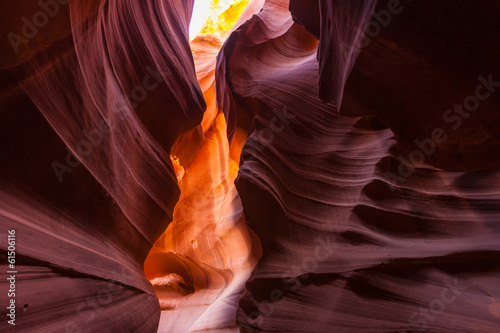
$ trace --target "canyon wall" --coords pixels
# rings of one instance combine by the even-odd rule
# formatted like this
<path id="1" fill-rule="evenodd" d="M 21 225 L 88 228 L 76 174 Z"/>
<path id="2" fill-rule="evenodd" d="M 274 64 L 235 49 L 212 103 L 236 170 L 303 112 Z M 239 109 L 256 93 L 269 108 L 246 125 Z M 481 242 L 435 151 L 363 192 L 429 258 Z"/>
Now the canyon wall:
<path id="1" fill-rule="evenodd" d="M 193 2 L 180 0 L 30 1 L 2 3 L 0 74 L 0 188 L 1 258 L 7 259 L 7 230 L 16 229 L 16 332 L 225 332 L 497 332 L 500 325 L 500 209 L 500 62 L 500 5 L 494 1 L 326 0 L 251 0 L 232 30 L 219 35 L 203 35 L 189 42 L 188 30 Z M 12 330 L 4 309 L 0 325 L 2 331 Z M 5 259 L 0 268 L 9 271 Z M 5 278 L 0 284 L 7 291 Z"/>

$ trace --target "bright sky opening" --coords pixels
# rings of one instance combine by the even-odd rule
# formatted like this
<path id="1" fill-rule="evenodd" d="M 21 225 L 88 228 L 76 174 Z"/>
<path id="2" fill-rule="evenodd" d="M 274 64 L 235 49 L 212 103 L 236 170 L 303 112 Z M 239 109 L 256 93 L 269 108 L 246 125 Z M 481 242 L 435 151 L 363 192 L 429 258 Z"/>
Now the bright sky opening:
<path id="1" fill-rule="evenodd" d="M 189 30 L 190 39 L 193 39 L 197 35 L 202 34 L 215 33 L 221 31 L 227 31 L 231 29 L 245 7 L 249 0 L 195 0 L 193 12 Z"/>

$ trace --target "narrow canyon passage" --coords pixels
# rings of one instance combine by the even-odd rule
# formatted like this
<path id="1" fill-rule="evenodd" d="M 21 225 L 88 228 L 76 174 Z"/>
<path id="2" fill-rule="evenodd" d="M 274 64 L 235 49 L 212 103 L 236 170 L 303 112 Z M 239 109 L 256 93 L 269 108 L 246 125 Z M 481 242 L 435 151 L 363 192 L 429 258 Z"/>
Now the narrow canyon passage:
<path id="1" fill-rule="evenodd" d="M 500 322 L 500 2 L 479 0 L 24 0 L 3 2 L 0 6 L 0 281 L 0 332 L 42 333 L 189 333 L 193 332 L 294 333 L 367 332 L 498 333 Z"/>
<path id="2" fill-rule="evenodd" d="M 212 1 L 208 13 L 204 15 L 205 22 L 190 42 L 197 76 L 207 107 L 200 125 L 180 136 L 174 144 L 170 155 L 180 190 L 180 197 L 174 209 L 172 221 L 153 246 L 144 264 L 146 278 L 152 283 L 159 300 L 162 312 L 158 332 L 187 332 L 207 330 L 239 332 L 235 320 L 238 303 L 251 272 L 261 255 L 261 246 L 257 236 L 247 228 L 242 206 L 234 181 L 238 173 L 241 151 L 246 138 L 246 131 L 239 127 L 229 144 L 226 120 L 217 100 L 215 76 L 216 58 L 223 44 L 248 1 L 228 1 L 224 4 Z M 194 15 L 198 12 L 195 2 Z"/>

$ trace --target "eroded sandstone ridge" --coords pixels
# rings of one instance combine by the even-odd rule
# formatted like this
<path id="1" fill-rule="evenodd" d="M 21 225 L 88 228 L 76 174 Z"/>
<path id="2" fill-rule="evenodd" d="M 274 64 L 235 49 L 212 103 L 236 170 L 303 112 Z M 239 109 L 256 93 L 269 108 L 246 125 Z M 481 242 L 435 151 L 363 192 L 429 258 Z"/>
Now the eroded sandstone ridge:
<path id="1" fill-rule="evenodd" d="M 2 3 L 0 119 L 0 246 L 2 258 L 7 259 L 7 230 L 16 229 L 16 332 L 388 332 L 498 332 L 500 325 L 500 153 L 500 5 L 494 1 L 446 0 L 359 0 L 250 0 L 232 29 L 199 36 L 190 41 L 188 31 L 193 2 L 181 0 L 45 0 Z M 0 323 L 0 331 L 13 330 L 4 311 Z M 6 291 L 8 281 L 1 279 L 0 284 Z M 1 272 L 9 270 L 4 259 Z"/>

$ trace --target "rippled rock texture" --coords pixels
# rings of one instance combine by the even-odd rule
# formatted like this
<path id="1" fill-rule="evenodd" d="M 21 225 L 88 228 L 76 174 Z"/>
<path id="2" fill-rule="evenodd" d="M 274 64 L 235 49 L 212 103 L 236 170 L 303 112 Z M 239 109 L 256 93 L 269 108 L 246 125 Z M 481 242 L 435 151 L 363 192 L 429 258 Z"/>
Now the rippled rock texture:
<path id="1" fill-rule="evenodd" d="M 188 30 L 193 2 L 180 0 L 30 1 L 2 3 L 0 146 L 0 207 L 2 272 L 7 272 L 7 230 L 16 229 L 16 327 L 9 324 L 6 310 L 1 311 L 0 331 L 48 332 L 497 332 L 500 328 L 500 59 L 500 5 L 494 1 L 326 0 L 250 0 L 233 29 L 189 39 Z M 9 289 L 5 278 L 1 280 L 2 291 Z"/>
<path id="2" fill-rule="evenodd" d="M 143 263 L 152 246 L 168 225 L 180 193 L 169 152 L 177 137 L 201 122 L 205 104 L 195 73 L 187 32 L 192 4 L 188 2 L 162 1 L 135 2 L 111 1 L 61 1 L 53 6 L 59 11 L 26 43 L 19 45 L 19 52 L 15 55 L 8 40 L 3 40 L 3 67 L 2 80 L 1 211 L 2 235 L 8 229 L 16 229 L 18 275 L 16 301 L 17 306 L 16 331 L 33 332 L 79 332 L 156 331 L 160 317 L 160 306 L 152 286 L 144 274 Z M 22 35 L 23 15 L 30 18 L 42 9 L 34 0 L 29 5 L 19 2 L 5 3 L 2 11 L 10 16 L 6 29 Z M 11 329 L 2 314 L 2 331 Z M 3 236 L 1 247 L 6 249 Z"/>

